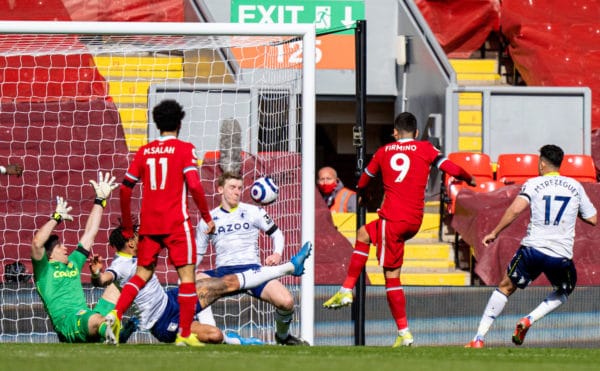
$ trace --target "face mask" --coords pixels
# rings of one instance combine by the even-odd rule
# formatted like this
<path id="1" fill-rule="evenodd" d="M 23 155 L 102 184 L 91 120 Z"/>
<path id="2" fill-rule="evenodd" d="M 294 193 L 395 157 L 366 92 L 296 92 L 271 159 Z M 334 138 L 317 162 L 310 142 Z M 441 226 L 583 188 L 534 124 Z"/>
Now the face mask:
<path id="1" fill-rule="evenodd" d="M 328 195 L 332 193 L 335 189 L 337 185 L 337 182 L 332 182 L 334 183 L 326 184 L 318 184 L 318 187 L 321 193 Z"/>

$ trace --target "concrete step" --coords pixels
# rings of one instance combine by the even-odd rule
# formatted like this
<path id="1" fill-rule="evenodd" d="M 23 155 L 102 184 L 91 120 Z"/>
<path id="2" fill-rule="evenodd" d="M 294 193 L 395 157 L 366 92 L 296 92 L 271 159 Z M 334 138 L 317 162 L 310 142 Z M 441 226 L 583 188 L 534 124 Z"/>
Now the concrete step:
<path id="1" fill-rule="evenodd" d="M 455 272 L 445 272 L 423 273 L 419 273 L 401 272 L 401 281 L 403 286 L 408 286 L 412 285 L 417 286 L 470 286 L 470 277 L 468 272 L 457 271 Z M 367 269 L 367 273 L 371 285 L 385 285 L 385 279 L 382 273 L 369 272 Z"/>
<path id="2" fill-rule="evenodd" d="M 474 73 L 484 74 L 497 73 L 497 59 L 450 59 L 449 61 L 456 73 Z"/>
<path id="3" fill-rule="evenodd" d="M 466 136 L 460 136 L 458 139 L 458 151 L 481 152 L 482 150 L 482 137 Z"/>
<path id="4" fill-rule="evenodd" d="M 413 239 L 429 240 L 433 239 L 437 240 L 440 226 L 439 205 L 439 200 L 437 201 L 428 201 L 425 205 L 425 213 L 421 227 L 418 233 Z M 356 213 L 332 213 L 333 222 L 339 232 L 347 238 L 353 243 L 356 235 Z M 366 214 L 366 224 L 374 220 L 379 216 L 374 212 Z"/>
<path id="5" fill-rule="evenodd" d="M 443 242 L 433 243 L 416 243 L 411 241 L 404 246 L 404 260 L 437 261 L 449 261 L 453 256 L 453 249 L 451 245 Z M 376 261 L 376 246 L 371 246 L 369 254 L 369 260 Z"/>
<path id="6" fill-rule="evenodd" d="M 501 83 L 501 77 L 498 72 L 496 59 L 451 59 L 450 63 L 453 67 L 457 75 L 457 81 L 462 85 L 496 85 Z"/>
<path id="7" fill-rule="evenodd" d="M 183 71 L 183 57 L 177 56 L 118 56 L 109 55 L 105 56 L 99 56 L 93 57 L 98 68 L 110 69 L 112 71 Z"/>

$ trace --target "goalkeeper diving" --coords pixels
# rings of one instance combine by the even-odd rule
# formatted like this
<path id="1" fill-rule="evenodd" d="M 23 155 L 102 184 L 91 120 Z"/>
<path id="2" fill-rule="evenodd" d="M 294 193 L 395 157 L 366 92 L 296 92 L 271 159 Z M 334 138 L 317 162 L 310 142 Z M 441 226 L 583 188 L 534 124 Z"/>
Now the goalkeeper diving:
<path id="1" fill-rule="evenodd" d="M 111 193 L 118 185 L 111 174 L 98 172 L 98 180 L 89 180 L 95 192 L 94 202 L 83 232 L 75 250 L 69 254 L 67 248 L 53 231 L 63 221 L 73 221 L 72 209 L 62 197 L 56 197 L 56 209 L 47 222 L 33 236 L 31 255 L 35 285 L 60 341 L 71 343 L 96 342 L 115 337 L 110 328 L 106 325 L 104 316 L 114 308 L 119 292 L 115 285 L 108 286 L 97 304 L 92 309 L 88 306 L 81 281 L 81 271 L 88 257 L 98 231 L 107 200 Z"/>

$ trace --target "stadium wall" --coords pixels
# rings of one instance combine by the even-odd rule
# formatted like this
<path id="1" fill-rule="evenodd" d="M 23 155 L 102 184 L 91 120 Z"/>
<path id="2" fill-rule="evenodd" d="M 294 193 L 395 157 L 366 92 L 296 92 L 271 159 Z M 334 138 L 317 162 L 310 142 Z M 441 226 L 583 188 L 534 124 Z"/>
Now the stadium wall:
<path id="1" fill-rule="evenodd" d="M 415 338 L 415 346 L 463 346 L 474 336 L 482 311 L 494 287 L 412 287 L 404 287 L 407 299 L 407 311 L 411 330 Z M 600 329 L 597 318 L 597 304 L 600 300 L 600 287 L 578 287 L 567 303 L 535 324 L 529 332 L 524 347 L 600 347 Z M 5 283 L 0 287 L 1 304 L 0 313 L 1 329 L 0 342 L 58 342 L 55 333 L 45 333 L 47 326 L 51 327 L 42 304 L 32 284 L 20 284 L 20 290 L 15 290 L 17 284 Z M 337 290 L 338 286 L 327 285 L 315 287 L 315 346 L 349 346 L 354 343 L 352 309 L 327 310 L 322 307 L 322 303 Z M 550 291 L 549 287 L 536 287 L 516 291 L 510 299 L 503 313 L 496 321 L 486 339 L 486 347 L 512 347 L 511 338 L 516 322 L 540 303 Z M 368 286 L 366 305 L 366 346 L 391 346 L 396 336 L 396 327 L 389 312 L 384 286 Z M 101 289 L 87 287 L 88 302 L 93 303 L 100 297 Z M 140 332 L 131 339 L 135 342 L 155 342 L 148 332 Z M 220 302 L 216 302 L 214 310 L 218 313 Z"/>

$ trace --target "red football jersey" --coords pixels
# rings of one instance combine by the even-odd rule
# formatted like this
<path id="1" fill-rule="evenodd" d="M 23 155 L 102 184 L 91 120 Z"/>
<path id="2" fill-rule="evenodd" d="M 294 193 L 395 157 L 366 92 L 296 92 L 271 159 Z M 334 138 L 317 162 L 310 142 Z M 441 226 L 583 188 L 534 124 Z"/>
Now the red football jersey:
<path id="1" fill-rule="evenodd" d="M 189 219 L 187 200 L 187 189 L 185 181 L 185 173 L 189 171 L 198 171 L 197 158 L 194 145 L 180 140 L 173 136 L 165 136 L 157 139 L 141 147 L 137 152 L 125 176 L 126 179 L 132 182 L 142 181 L 142 202 L 140 214 L 140 221 L 139 234 L 167 234 L 181 230 L 184 221 Z"/>
<path id="2" fill-rule="evenodd" d="M 430 142 L 409 139 L 398 141 L 384 145 L 377 150 L 364 172 L 369 176 L 374 177 L 381 171 L 384 190 L 384 200 L 378 212 L 381 218 L 392 221 L 406 221 L 416 223 L 421 223 L 423 216 L 425 192 L 431 167 L 433 163 L 440 154 L 439 150 L 434 147 Z"/>

